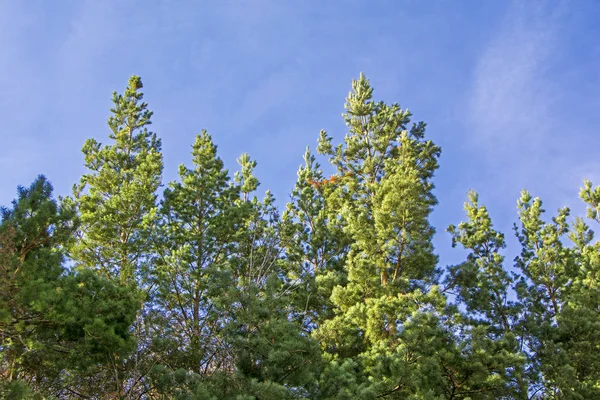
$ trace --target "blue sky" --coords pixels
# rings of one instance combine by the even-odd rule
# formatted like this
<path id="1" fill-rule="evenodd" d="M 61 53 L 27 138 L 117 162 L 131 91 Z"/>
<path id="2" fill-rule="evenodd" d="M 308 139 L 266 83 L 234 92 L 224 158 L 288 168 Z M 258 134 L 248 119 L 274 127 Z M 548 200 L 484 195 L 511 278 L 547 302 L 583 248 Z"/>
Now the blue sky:
<path id="1" fill-rule="evenodd" d="M 488 206 L 497 226 L 508 234 L 516 216 L 516 201 L 522 187 L 543 198 L 549 211 L 566 204 L 581 212 L 576 196 L 584 176 L 600 184 L 600 27 L 600 1 L 432 1 L 368 0 L 294 1 L 242 0 L 234 1 L 98 0 L 26 1 L 0 0 L 0 204 L 7 205 L 15 195 L 16 185 L 27 185 L 41 172 L 53 182 L 57 194 L 66 195 L 83 172 L 80 148 L 87 137 L 105 141 L 112 90 L 121 91 L 132 73 L 142 76 L 148 105 L 155 112 L 153 129 L 162 137 L 167 181 L 175 178 L 177 165 L 188 160 L 193 136 L 204 128 L 210 130 L 229 169 L 235 169 L 235 158 L 246 151 L 257 161 L 262 190 L 271 189 L 282 204 L 287 199 L 306 145 L 314 147 L 320 129 L 325 129 L 339 141 L 345 134 L 341 113 L 351 80 L 364 70 L 375 88 L 375 97 L 411 109 L 416 119 L 428 122 L 428 135 L 444 149 L 436 179 L 439 204 L 432 219 L 439 232 L 435 242 L 444 264 L 461 261 L 461 252 L 451 250 L 445 227 L 462 219 L 465 192 L 473 187 Z"/>

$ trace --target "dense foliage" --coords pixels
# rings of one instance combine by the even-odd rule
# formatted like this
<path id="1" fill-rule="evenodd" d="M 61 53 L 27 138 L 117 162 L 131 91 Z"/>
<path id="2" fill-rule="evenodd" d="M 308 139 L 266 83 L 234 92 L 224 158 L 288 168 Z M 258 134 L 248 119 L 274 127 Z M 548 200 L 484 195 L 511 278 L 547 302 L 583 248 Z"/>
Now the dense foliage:
<path id="1" fill-rule="evenodd" d="M 123 94 L 114 93 L 106 145 L 90 138 L 83 146 L 85 172 L 69 197 L 54 199 L 50 183 L 41 175 L 27 188 L 21 187 L 11 207 L 0 209 L 0 398 L 128 399 L 432 399 L 600 399 L 600 244 L 589 225 L 600 222 L 600 188 L 585 180 L 580 196 L 589 209 L 586 218 L 571 218 L 569 208 L 560 209 L 554 217 L 546 219 L 541 200 L 524 191 L 518 201 L 518 221 L 514 229 L 522 250 L 513 265 L 504 260 L 505 235 L 497 231 L 475 192 L 468 193 L 465 221 L 449 227 L 453 245 L 469 252 L 463 264 L 441 267 L 431 241 L 435 232 L 429 217 L 436 204 L 433 180 L 442 150 L 427 138 L 425 123 L 411 123 L 411 113 L 397 105 L 373 101 L 370 83 L 362 74 L 347 97 L 345 119 L 348 131 L 343 142 L 336 145 L 324 130 L 319 136 L 317 152 L 330 163 L 327 176 L 308 148 L 286 207 L 280 215 L 271 192 L 258 196 L 259 181 L 252 173 L 257 163 L 244 153 L 238 160 L 240 170 L 232 175 L 226 170 L 209 133 L 202 131 L 191 146 L 191 164 L 179 166 L 179 179 L 163 186 L 161 141 L 150 129 L 152 113 L 143 99 L 141 78 L 133 76 Z"/>

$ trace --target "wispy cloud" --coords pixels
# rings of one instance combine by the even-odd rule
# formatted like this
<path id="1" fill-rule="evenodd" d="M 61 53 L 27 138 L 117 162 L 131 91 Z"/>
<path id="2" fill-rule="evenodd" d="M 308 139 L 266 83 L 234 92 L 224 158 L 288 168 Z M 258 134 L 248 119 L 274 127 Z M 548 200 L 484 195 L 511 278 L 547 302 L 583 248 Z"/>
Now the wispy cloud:
<path id="1" fill-rule="evenodd" d="M 498 31 L 484 48 L 475 66 L 472 85 L 465 115 L 469 132 L 469 148 L 482 165 L 489 170 L 488 181 L 479 189 L 493 199 L 509 205 L 522 188 L 529 188 L 534 194 L 551 199 L 550 208 L 566 203 L 576 203 L 577 190 L 584 176 L 589 176 L 600 170 L 600 163 L 584 161 L 591 158 L 581 153 L 581 147 L 569 146 L 567 136 L 575 134 L 577 129 L 588 130 L 584 133 L 589 139 L 591 127 L 577 124 L 578 116 L 582 110 L 574 100 L 574 89 L 559 79 L 563 73 L 573 73 L 577 66 L 569 62 L 569 70 L 564 70 L 564 61 L 567 55 L 563 33 L 570 28 L 569 10 L 562 3 L 544 4 L 531 2 L 514 2 L 508 11 Z"/>
<path id="2" fill-rule="evenodd" d="M 544 135 L 552 125 L 551 115 L 553 105 L 557 103 L 559 95 L 547 77 L 547 68 L 556 49 L 560 24 L 560 15 L 537 8 L 531 8 L 522 3 L 513 5 L 505 17 L 498 33 L 491 40 L 483 51 L 475 67 L 474 82 L 467 116 L 471 123 L 477 144 L 487 151 L 493 153 L 513 151 L 516 146 L 527 146 L 530 150 L 538 147 Z"/>

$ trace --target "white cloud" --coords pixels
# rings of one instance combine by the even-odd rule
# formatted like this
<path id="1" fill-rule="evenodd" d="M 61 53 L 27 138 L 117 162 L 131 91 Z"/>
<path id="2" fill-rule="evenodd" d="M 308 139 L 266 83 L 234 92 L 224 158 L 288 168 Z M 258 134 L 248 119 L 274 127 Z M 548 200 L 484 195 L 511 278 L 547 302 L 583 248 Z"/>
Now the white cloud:
<path id="1" fill-rule="evenodd" d="M 560 80 L 562 73 L 575 73 L 580 67 L 572 61 L 565 63 L 569 56 L 566 50 L 569 44 L 562 33 L 571 28 L 568 9 L 562 4 L 547 7 L 531 2 L 513 2 L 498 30 L 483 50 L 475 66 L 473 80 L 465 115 L 469 134 L 465 139 L 479 166 L 488 172 L 488 181 L 477 188 L 495 203 L 510 204 L 524 187 L 547 201 L 549 211 L 562 204 L 574 204 L 583 177 L 600 170 L 596 156 L 582 150 L 585 146 L 573 145 L 567 136 L 572 136 L 574 141 L 590 140 L 592 127 L 579 122 L 584 111 L 577 103 L 577 89 Z"/>
<path id="2" fill-rule="evenodd" d="M 467 116 L 471 124 L 477 145 L 493 153 L 509 151 L 524 145 L 535 151 L 544 135 L 552 126 L 551 116 L 553 105 L 557 103 L 559 96 L 547 75 L 547 69 L 556 50 L 560 25 L 560 17 L 556 13 L 549 13 L 537 8 L 532 9 L 523 4 L 514 4 L 507 14 L 499 31 L 484 50 L 477 63 L 474 76 L 474 82 Z"/>

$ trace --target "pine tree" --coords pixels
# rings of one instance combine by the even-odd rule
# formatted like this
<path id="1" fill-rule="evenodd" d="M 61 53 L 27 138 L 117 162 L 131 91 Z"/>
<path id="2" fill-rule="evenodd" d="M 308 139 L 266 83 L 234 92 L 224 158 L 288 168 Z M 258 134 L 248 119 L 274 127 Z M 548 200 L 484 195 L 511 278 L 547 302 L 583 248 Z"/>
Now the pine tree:
<path id="1" fill-rule="evenodd" d="M 181 165 L 179 169 L 180 182 L 171 182 L 165 192 L 161 207 L 161 241 L 158 247 L 159 259 L 152 273 L 156 291 L 153 297 L 153 304 L 157 311 L 153 325 L 157 326 L 156 345 L 167 347 L 161 350 L 165 355 L 162 360 L 174 368 L 183 368 L 199 374 L 207 374 L 214 371 L 224 356 L 219 336 L 218 319 L 214 302 L 228 286 L 224 272 L 232 255 L 235 232 L 240 228 L 240 219 L 237 215 L 235 202 L 239 195 L 239 188 L 230 184 L 230 180 L 209 134 L 204 130 L 196 139 L 192 147 L 193 170 Z"/>
<path id="2" fill-rule="evenodd" d="M 52 197 L 52 185 L 41 175 L 28 189 L 20 187 L 12 209 L 2 208 L 0 230 L 0 284 L 3 289 L 0 294 L 0 374 L 4 383 L 0 383 L 0 394 L 4 398 L 25 398 L 29 395 L 63 396 L 74 387 L 73 380 L 93 369 L 108 364 L 107 353 L 125 353 L 133 347 L 129 329 L 135 315 L 135 298 L 124 288 L 119 288 L 106 279 L 89 272 L 66 271 L 65 265 L 65 247 L 70 243 L 73 231 L 77 226 L 74 209 L 66 203 L 59 205 Z"/>
<path id="3" fill-rule="evenodd" d="M 320 135 L 318 151 L 328 156 L 338 173 L 320 184 L 330 215 L 331 224 L 338 224 L 351 241 L 350 250 L 345 262 L 347 284 L 334 288 L 331 299 L 336 308 L 336 315 L 321 326 L 314 335 L 321 340 L 330 363 L 325 373 L 321 396 L 325 398 L 345 398 L 352 396 L 359 398 L 423 396 L 442 392 L 443 380 L 431 364 L 436 362 L 444 337 L 439 318 L 445 303 L 436 285 L 438 280 L 437 260 L 431 241 L 434 231 L 427 218 L 436 202 L 431 182 L 441 150 L 429 140 L 425 140 L 425 123 L 414 124 L 409 128 L 411 113 L 398 105 L 372 101 L 372 88 L 363 74 L 353 84 L 353 90 L 347 98 L 345 120 L 349 130 L 343 144 L 333 147 L 331 138 L 324 131 Z M 338 383 L 347 373 L 354 376 L 343 385 Z"/>
<path id="4" fill-rule="evenodd" d="M 234 368 L 231 385 L 242 398 L 282 399 L 304 397 L 314 386 L 316 372 L 320 364 L 317 344 L 302 329 L 302 325 L 290 317 L 297 311 L 290 307 L 288 297 L 289 293 L 296 289 L 295 283 L 288 280 L 287 264 L 282 258 L 283 250 L 280 218 L 275 205 L 275 199 L 268 190 L 262 200 L 252 195 L 260 184 L 253 174 L 256 163 L 245 154 L 238 159 L 241 169 L 234 178 L 241 194 L 237 202 L 237 212 L 241 219 L 241 223 L 236 232 L 235 249 L 230 260 L 229 269 L 231 276 L 230 287 L 220 299 L 220 315 L 225 319 L 225 332 Z"/>
<path id="5" fill-rule="evenodd" d="M 501 253 L 506 246 L 503 234 L 495 230 L 486 207 L 479 205 L 477 192 L 471 191 L 464 206 L 469 220 L 456 226 L 452 225 L 447 229 L 452 235 L 452 246 L 461 245 L 470 252 L 465 262 L 450 268 L 447 280 L 447 287 L 455 291 L 458 303 L 465 307 L 466 314 L 457 326 L 462 332 L 462 342 L 468 343 L 467 352 L 462 352 L 462 357 L 469 363 L 455 372 L 461 377 L 452 382 L 461 382 L 460 389 L 456 388 L 455 393 L 479 390 L 481 398 L 503 398 L 528 399 L 529 385 L 525 368 L 526 355 L 522 347 L 523 339 L 521 327 L 522 310 L 520 306 L 509 299 L 516 279 L 504 269 L 504 257 Z M 469 374 L 477 379 L 468 379 Z"/>
<path id="6" fill-rule="evenodd" d="M 596 289 L 597 273 L 599 266 L 600 243 L 593 241 L 594 234 L 581 218 L 576 218 L 573 225 L 568 224 L 569 208 L 561 208 L 551 222 L 545 222 L 542 218 L 544 212 L 540 198 L 534 198 L 524 190 L 518 204 L 521 228 L 514 227 L 523 249 L 516 261 L 522 277 L 516 290 L 520 300 L 526 306 L 526 315 L 522 322 L 531 370 L 536 374 L 537 381 L 532 389 L 539 398 L 558 398 L 573 399 L 594 398 L 600 396 L 600 359 L 597 354 L 600 347 L 600 298 Z M 586 181 L 580 195 L 583 201 L 588 204 L 588 217 L 596 221 L 600 195 L 600 188 L 593 188 L 591 182 Z M 571 239 L 573 246 L 565 244 L 567 238 Z"/>
<path id="7" fill-rule="evenodd" d="M 161 238 L 165 241 L 159 245 L 160 261 L 156 263 L 155 278 L 157 289 L 154 303 L 159 314 L 153 325 L 160 326 L 156 351 L 160 352 L 162 365 L 154 368 L 152 375 L 157 393 L 167 396 L 176 393 L 197 398 L 266 398 L 279 399 L 295 397 L 309 390 L 315 379 L 315 369 L 319 367 L 317 346 L 290 317 L 294 310 L 289 308 L 287 296 L 293 288 L 286 280 L 285 265 L 282 261 L 280 222 L 272 195 L 268 192 L 262 201 L 253 195 L 260 183 L 252 173 L 257 163 L 244 154 L 238 160 L 241 170 L 230 180 L 210 136 L 205 132 L 197 137 L 192 149 L 194 168 L 180 167 L 180 182 L 172 182 L 165 193 L 161 214 L 163 218 Z"/>
<path id="8" fill-rule="evenodd" d="M 113 93 L 112 116 L 107 120 L 111 132 L 109 137 L 115 144 L 104 145 L 94 139 L 88 139 L 83 146 L 84 164 L 90 173 L 84 174 L 79 185 L 74 187 L 74 199 L 80 214 L 81 224 L 77 243 L 71 250 L 73 259 L 82 267 L 96 270 L 101 274 L 122 284 L 132 284 L 143 273 L 143 269 L 152 251 L 151 232 L 156 222 L 156 192 L 161 183 L 162 164 L 161 143 L 155 134 L 146 129 L 151 123 L 152 112 L 147 109 L 147 104 L 143 102 L 142 83 L 140 77 L 132 76 L 123 95 Z"/>
<path id="9" fill-rule="evenodd" d="M 154 258 L 154 235 L 157 222 L 157 190 L 160 185 L 163 165 L 161 150 L 161 143 L 156 134 L 148 130 L 152 115 L 143 99 L 142 82 L 138 76 L 132 76 L 124 94 L 113 93 L 113 107 L 108 122 L 112 144 L 104 145 L 94 139 L 87 140 L 83 146 L 84 164 L 89 172 L 83 175 L 79 184 L 75 186 L 72 201 L 78 209 L 81 225 L 76 234 L 76 242 L 70 249 L 71 256 L 79 270 L 92 270 L 120 285 L 129 287 L 132 292 L 138 294 L 138 317 L 134 328 L 138 346 L 137 351 L 130 358 L 114 357 L 113 362 L 118 373 L 103 371 L 109 378 L 103 378 L 98 390 L 107 393 L 114 390 L 116 396 L 125 396 L 137 391 L 146 391 L 144 377 L 152 363 L 146 355 L 150 338 L 143 320 L 146 313 L 143 308 L 148 288 L 147 276 Z"/>
<path id="10" fill-rule="evenodd" d="M 323 173 L 314 156 L 307 148 L 304 157 L 305 164 L 299 168 L 297 181 L 292 191 L 291 201 L 287 205 L 282 218 L 282 222 L 286 261 L 290 264 L 288 278 L 296 287 L 290 293 L 290 300 L 300 312 L 297 317 L 309 333 L 318 327 L 320 322 L 332 317 L 333 306 L 330 299 L 334 287 L 345 283 L 344 261 L 348 251 L 349 241 L 343 234 L 340 228 L 329 223 L 330 214 L 325 207 L 325 199 L 320 189 L 324 181 Z"/>

